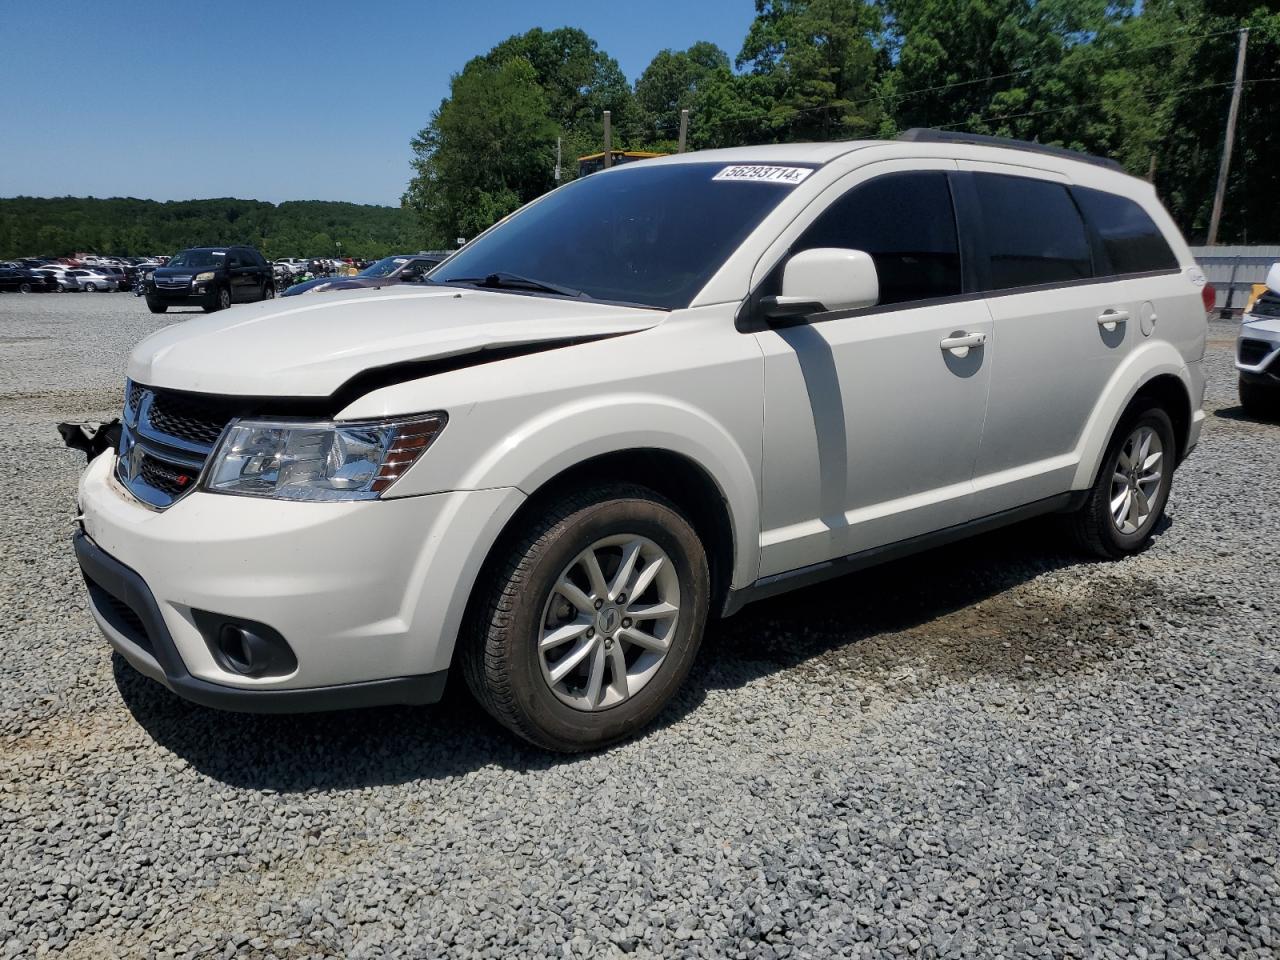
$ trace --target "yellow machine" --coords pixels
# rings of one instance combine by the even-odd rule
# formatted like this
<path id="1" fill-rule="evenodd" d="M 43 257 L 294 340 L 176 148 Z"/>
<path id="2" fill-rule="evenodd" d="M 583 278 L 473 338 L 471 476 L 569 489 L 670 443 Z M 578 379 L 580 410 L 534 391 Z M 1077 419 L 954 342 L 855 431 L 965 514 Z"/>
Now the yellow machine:
<path id="1" fill-rule="evenodd" d="M 578 158 L 578 176 L 582 177 L 592 173 L 597 172 L 605 167 L 605 152 L 596 153 Z M 612 150 L 610 152 L 611 166 L 665 155 L 657 152 Z"/>

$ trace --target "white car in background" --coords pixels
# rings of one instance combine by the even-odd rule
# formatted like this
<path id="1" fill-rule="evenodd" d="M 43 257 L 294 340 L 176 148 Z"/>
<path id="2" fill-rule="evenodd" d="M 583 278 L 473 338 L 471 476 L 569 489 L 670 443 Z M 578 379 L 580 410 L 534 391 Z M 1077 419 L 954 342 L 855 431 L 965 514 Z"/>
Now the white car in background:
<path id="1" fill-rule="evenodd" d="M 1266 277 L 1266 289 L 1244 314 L 1237 342 L 1236 365 L 1239 377 L 1239 396 L 1242 408 L 1253 416 L 1280 413 L 1280 262 L 1272 265 Z"/>
<path id="2" fill-rule="evenodd" d="M 773 145 L 666 156 L 593 174 L 544 195 L 467 244 L 420 283 L 250 304 L 161 329 L 136 346 L 128 362 L 120 445 L 94 458 L 80 481 L 76 549 L 96 621 L 114 648 L 142 674 L 197 702 L 228 709 L 294 711 L 438 700 L 450 670 L 459 670 L 483 707 L 513 732 L 549 750 L 590 750 L 633 734 L 667 705 L 691 669 L 708 617 L 728 616 L 749 602 L 1037 514 L 1064 513 L 1084 550 L 1114 559 L 1143 550 L 1160 524 L 1174 472 L 1201 434 L 1207 309 L 1213 293 L 1152 186 L 1105 160 L 1034 144 L 916 130 L 895 141 Z"/>

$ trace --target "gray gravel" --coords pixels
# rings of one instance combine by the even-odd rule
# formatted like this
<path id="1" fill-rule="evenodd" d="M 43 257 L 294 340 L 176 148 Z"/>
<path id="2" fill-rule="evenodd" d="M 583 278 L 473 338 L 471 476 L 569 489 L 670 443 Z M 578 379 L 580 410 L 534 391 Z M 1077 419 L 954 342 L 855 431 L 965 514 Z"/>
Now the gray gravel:
<path id="1" fill-rule="evenodd" d="M 1051 524 L 1034 523 L 753 607 L 713 629 L 687 690 L 647 736 L 599 755 L 564 760 L 515 745 L 456 691 L 440 706 L 308 717 L 242 717 L 190 707 L 113 659 L 90 620 L 69 546 L 78 456 L 58 447 L 54 420 L 109 417 L 118 404 L 127 347 L 172 317 L 151 317 L 131 295 L 0 295 L 0 604 L 0 956 L 148 956 L 813 956 L 1273 957 L 1279 939 L 1280 665 L 1274 621 L 1280 517 L 1280 426 L 1247 421 L 1235 406 L 1230 326 L 1213 328 L 1209 418 L 1201 448 L 1178 474 L 1166 527 L 1147 554 L 1119 563 L 1085 563 L 1063 550 Z"/>

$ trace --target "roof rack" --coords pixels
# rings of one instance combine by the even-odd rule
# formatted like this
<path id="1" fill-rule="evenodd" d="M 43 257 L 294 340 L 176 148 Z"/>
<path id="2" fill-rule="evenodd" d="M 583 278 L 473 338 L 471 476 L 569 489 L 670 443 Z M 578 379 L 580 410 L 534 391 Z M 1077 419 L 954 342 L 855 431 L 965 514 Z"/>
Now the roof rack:
<path id="1" fill-rule="evenodd" d="M 956 131 L 946 131 L 928 128 L 912 128 L 898 135 L 897 140 L 912 142 L 959 143 L 1007 148 L 1045 154 L 1088 163 L 1124 172 L 1122 165 L 1115 160 L 1065 148 L 1009 138 Z"/>

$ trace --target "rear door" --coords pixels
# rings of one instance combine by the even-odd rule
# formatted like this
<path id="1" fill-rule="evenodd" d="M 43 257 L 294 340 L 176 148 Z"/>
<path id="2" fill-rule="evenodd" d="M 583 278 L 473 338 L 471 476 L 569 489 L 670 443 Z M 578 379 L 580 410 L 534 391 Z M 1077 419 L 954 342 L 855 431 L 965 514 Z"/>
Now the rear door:
<path id="1" fill-rule="evenodd" d="M 1079 457 L 1078 446 L 1086 423 L 1105 386 L 1131 348 L 1138 307 L 1116 285 L 1099 282 L 1095 248 L 1065 176 L 1011 165 L 960 161 L 964 208 L 980 243 L 979 272 L 994 325 L 990 400 L 974 476 L 975 502 L 983 516 L 1040 500 L 1069 490 Z"/>
<path id="2" fill-rule="evenodd" d="M 233 302 L 245 302 L 254 299 L 253 292 L 254 282 L 252 265 L 248 257 L 243 251 L 232 249 L 227 252 L 227 267 L 230 278 L 232 298 Z"/>

